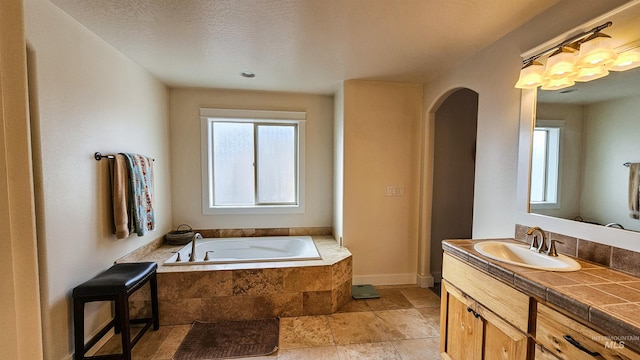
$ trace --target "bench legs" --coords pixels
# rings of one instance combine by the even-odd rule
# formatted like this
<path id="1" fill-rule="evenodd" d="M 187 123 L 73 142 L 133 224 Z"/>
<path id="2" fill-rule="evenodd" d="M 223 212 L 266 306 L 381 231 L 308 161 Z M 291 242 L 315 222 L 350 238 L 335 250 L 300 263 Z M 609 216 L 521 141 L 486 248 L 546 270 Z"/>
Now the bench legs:
<path id="1" fill-rule="evenodd" d="M 117 319 L 116 323 L 118 323 L 121 330 L 122 354 L 122 360 L 131 360 L 131 349 L 132 347 L 130 335 L 130 330 L 129 323 L 130 325 L 129 313 L 128 294 L 123 294 L 118 297 L 115 305 L 116 319 Z"/>
<path id="2" fill-rule="evenodd" d="M 74 341 L 75 347 L 74 360 L 83 360 L 85 351 L 84 344 L 84 301 L 81 301 L 74 299 L 73 303 L 74 305 Z"/>
<path id="3" fill-rule="evenodd" d="M 154 330 L 158 330 L 160 326 L 159 321 L 159 307 L 157 293 L 158 293 L 157 278 L 157 273 L 154 273 L 151 277 L 150 282 L 150 286 L 151 300 L 152 310 L 153 326 Z"/>
<path id="4" fill-rule="evenodd" d="M 115 354 L 96 357 L 103 359 L 115 359 L 132 360 L 131 353 L 132 349 L 146 331 L 153 325 L 154 330 L 159 330 L 159 318 L 157 288 L 157 276 L 154 272 L 149 278 L 151 298 L 152 317 L 148 318 L 131 320 L 129 309 L 129 297 L 133 292 L 124 292 L 115 296 L 86 296 L 73 298 L 74 334 L 75 351 L 74 360 L 83 360 L 93 358 L 84 356 L 87 351 L 96 345 L 98 341 L 106 335 L 111 328 L 114 328 L 116 334 L 120 334 L 122 342 L 122 354 Z M 85 344 L 84 340 L 84 317 L 85 303 L 94 301 L 113 301 L 115 309 L 114 318 Z M 145 324 L 138 334 L 132 339 L 130 329 L 130 324 Z"/>

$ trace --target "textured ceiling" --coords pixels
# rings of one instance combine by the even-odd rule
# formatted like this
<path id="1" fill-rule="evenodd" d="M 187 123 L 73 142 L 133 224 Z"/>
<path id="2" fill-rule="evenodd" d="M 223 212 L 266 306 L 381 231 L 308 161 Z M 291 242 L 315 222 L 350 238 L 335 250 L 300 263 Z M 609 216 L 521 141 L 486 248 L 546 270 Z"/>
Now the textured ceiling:
<path id="1" fill-rule="evenodd" d="M 559 0 L 163 0 L 51 0 L 53 3 L 169 86 L 244 89 L 334 94 L 340 81 L 348 79 L 364 79 L 409 82 L 426 82 L 443 70 L 472 55 L 554 4 Z M 257 75 L 252 80 L 240 77 L 241 71 L 252 71 Z"/>

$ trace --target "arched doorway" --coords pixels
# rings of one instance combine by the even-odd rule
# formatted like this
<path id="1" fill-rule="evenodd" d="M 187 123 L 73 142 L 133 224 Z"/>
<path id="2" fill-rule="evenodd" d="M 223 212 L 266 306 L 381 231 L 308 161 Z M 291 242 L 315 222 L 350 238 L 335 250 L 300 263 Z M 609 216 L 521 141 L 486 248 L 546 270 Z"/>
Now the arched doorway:
<path id="1" fill-rule="evenodd" d="M 432 193 L 430 271 L 436 283 L 441 281 L 442 256 L 441 241 L 445 239 L 472 238 L 475 171 L 476 143 L 478 108 L 478 94 L 470 89 L 463 88 L 451 93 L 442 103 L 435 112 L 433 147 L 433 188 Z"/>

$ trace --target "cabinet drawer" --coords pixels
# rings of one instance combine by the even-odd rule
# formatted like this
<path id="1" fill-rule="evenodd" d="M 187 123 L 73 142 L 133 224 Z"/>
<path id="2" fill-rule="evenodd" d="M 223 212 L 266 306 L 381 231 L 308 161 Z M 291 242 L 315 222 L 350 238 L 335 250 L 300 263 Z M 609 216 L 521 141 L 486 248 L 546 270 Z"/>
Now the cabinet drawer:
<path id="1" fill-rule="evenodd" d="M 479 303 L 507 321 L 524 333 L 528 333 L 529 307 L 529 297 L 506 284 L 450 255 L 445 253 L 443 259 L 443 278 L 459 289 L 473 298 Z"/>
<path id="2" fill-rule="evenodd" d="M 555 355 L 561 359 L 573 360 L 590 359 L 613 359 L 617 360 L 626 359 L 639 359 L 640 355 L 626 348 L 622 344 L 609 340 L 605 336 L 545 305 L 539 303 L 537 313 L 536 336 L 536 341 L 552 351 Z"/>

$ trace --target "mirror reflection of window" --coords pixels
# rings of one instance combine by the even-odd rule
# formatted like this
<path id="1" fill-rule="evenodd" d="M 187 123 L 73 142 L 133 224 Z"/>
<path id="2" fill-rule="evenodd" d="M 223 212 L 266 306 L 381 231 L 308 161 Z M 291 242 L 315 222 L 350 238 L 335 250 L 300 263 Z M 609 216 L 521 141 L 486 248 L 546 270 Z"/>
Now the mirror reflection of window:
<path id="1" fill-rule="evenodd" d="M 533 135 L 532 158 L 530 199 L 532 206 L 558 206 L 559 200 L 560 159 L 561 127 L 561 122 L 538 120 Z M 551 123 L 552 125 L 544 126 Z"/>

